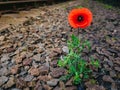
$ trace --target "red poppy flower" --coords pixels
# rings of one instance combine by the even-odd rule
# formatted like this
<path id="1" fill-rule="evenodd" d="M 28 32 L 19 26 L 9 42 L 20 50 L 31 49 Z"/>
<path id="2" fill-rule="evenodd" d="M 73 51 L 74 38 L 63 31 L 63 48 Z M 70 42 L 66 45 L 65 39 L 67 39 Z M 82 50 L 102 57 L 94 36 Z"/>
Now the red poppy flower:
<path id="1" fill-rule="evenodd" d="M 90 10 L 86 8 L 80 8 L 78 9 L 73 9 L 70 13 L 68 17 L 69 22 L 72 27 L 75 28 L 85 28 L 91 24 L 92 20 L 92 14 Z"/>

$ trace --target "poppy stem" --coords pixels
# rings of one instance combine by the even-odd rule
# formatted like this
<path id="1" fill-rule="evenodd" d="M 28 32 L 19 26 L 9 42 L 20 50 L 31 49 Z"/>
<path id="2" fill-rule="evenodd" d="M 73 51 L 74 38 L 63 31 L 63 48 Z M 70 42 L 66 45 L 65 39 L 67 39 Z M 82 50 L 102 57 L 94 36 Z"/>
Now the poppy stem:
<path id="1" fill-rule="evenodd" d="M 78 37 L 80 40 L 80 36 L 79 32 L 80 28 L 78 28 Z"/>

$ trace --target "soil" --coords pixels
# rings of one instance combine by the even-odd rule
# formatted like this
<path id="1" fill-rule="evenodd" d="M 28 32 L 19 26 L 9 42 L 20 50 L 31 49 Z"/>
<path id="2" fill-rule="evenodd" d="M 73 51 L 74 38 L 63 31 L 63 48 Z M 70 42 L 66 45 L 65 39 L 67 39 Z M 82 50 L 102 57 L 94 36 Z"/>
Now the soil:
<path id="1" fill-rule="evenodd" d="M 77 90 L 77 86 L 73 85 L 71 81 L 65 82 L 59 80 L 61 76 L 65 74 L 66 70 L 63 68 L 58 67 L 57 63 L 59 59 L 66 55 L 68 51 L 66 42 L 70 38 L 70 34 L 78 35 L 77 30 L 71 28 L 68 22 L 67 18 L 69 11 L 77 6 L 81 6 L 89 8 L 93 14 L 93 20 L 92 24 L 88 28 L 80 30 L 79 35 L 82 39 L 90 41 L 92 45 L 92 49 L 90 53 L 86 51 L 84 57 L 88 60 L 91 56 L 100 61 L 100 65 L 99 69 L 94 71 L 91 78 L 85 81 L 84 80 L 85 90 L 120 90 L 120 8 L 113 8 L 109 9 L 104 7 L 104 5 L 96 1 L 92 0 L 87 1 L 83 0 L 77 0 L 75 1 L 71 1 L 49 6 L 46 6 L 39 8 L 40 12 L 41 12 L 39 16 L 30 19 L 26 22 L 22 24 L 17 25 L 10 25 L 10 27 L 0 32 L 0 90 Z"/>

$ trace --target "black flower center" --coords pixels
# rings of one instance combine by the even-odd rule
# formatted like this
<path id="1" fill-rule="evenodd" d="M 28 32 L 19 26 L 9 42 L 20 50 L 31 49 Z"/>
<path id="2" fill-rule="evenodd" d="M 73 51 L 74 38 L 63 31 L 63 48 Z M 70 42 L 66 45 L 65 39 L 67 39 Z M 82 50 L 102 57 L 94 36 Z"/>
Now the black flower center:
<path id="1" fill-rule="evenodd" d="M 83 19 L 83 16 L 78 16 L 77 20 L 80 22 L 83 21 L 84 17 Z"/>

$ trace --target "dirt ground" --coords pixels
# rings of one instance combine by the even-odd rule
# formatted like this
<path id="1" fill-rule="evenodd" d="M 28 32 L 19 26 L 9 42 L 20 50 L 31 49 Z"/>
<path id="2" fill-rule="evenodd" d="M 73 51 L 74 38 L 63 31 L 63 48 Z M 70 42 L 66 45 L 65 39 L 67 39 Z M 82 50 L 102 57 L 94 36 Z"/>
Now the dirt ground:
<path id="1" fill-rule="evenodd" d="M 39 9 L 40 15 L 30 19 L 26 22 L 18 25 L 11 24 L 10 27 L 0 32 L 0 90 L 77 90 L 76 86 L 72 84 L 71 80 L 64 82 L 59 80 L 60 77 L 65 74 L 65 69 L 58 67 L 57 63 L 59 59 L 65 55 L 68 50 L 67 43 L 66 43 L 72 33 L 76 35 L 78 30 L 74 29 L 68 34 L 71 29 L 67 19 L 69 11 L 77 6 L 81 6 L 89 8 L 93 14 L 93 21 L 91 26 L 85 29 L 81 29 L 80 34 L 81 38 L 90 41 L 92 45 L 92 52 L 85 51 L 84 59 L 88 60 L 90 59 L 90 55 L 96 59 L 100 60 L 100 68 L 93 72 L 93 77 L 85 81 L 85 90 L 120 90 L 120 9 L 115 7 L 108 9 L 102 4 L 93 0 L 86 1 L 84 0 L 75 0 L 77 1 L 72 1 L 61 3 L 56 5 L 40 7 Z"/>

